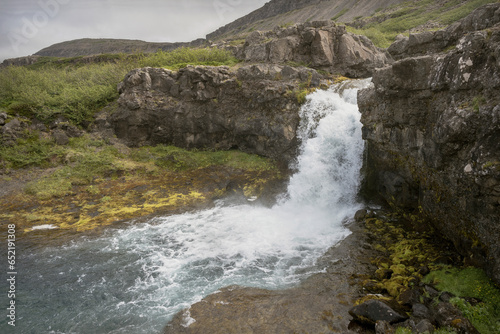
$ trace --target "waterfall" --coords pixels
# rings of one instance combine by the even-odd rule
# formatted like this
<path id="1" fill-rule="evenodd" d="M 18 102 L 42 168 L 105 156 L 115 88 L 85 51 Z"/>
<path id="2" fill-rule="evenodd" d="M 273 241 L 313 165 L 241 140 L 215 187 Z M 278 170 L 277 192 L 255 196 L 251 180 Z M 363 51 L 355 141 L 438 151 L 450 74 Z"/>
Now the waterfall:
<path id="1" fill-rule="evenodd" d="M 19 285 L 20 295 L 19 325 L 21 332 L 66 333 L 157 333 L 179 311 L 222 287 L 234 284 L 272 289 L 282 289 L 296 284 L 312 273 L 321 271 L 314 261 L 330 247 L 346 237 L 350 233 L 343 225 L 344 218 L 351 217 L 359 207 L 356 196 L 360 180 L 363 147 L 360 118 L 356 103 L 356 90 L 369 84 L 367 80 L 346 82 L 331 89 L 310 94 L 301 110 L 301 123 L 298 134 L 302 143 L 299 156 L 296 162 L 297 173 L 291 177 L 286 195 L 272 208 L 249 205 L 220 205 L 207 210 L 166 217 L 160 217 L 119 230 L 110 230 L 97 238 L 80 238 L 62 247 L 49 247 L 26 253 L 19 267 L 26 268 Z"/>

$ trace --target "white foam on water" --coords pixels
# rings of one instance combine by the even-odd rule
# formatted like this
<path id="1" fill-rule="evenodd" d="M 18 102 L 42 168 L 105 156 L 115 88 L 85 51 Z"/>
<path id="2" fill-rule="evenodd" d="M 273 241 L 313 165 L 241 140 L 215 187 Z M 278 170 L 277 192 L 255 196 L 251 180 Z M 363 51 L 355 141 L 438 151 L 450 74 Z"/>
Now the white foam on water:
<path id="1" fill-rule="evenodd" d="M 315 261 L 330 247 L 346 237 L 350 233 L 343 225 L 344 218 L 352 216 L 359 207 L 355 197 L 359 186 L 363 147 L 360 118 L 355 99 L 357 89 L 367 85 L 368 81 L 362 80 L 310 94 L 301 111 L 301 123 L 299 135 L 303 145 L 296 163 L 297 173 L 291 177 L 287 193 L 272 209 L 253 205 L 216 206 L 208 210 L 152 219 L 150 222 L 111 232 L 101 238 L 81 240 L 59 249 L 47 249 L 29 256 L 34 265 L 33 281 L 42 274 L 44 278 L 37 288 L 29 292 L 29 303 L 36 305 L 51 299 L 44 307 L 33 308 L 31 317 L 23 323 L 32 323 L 33 328 L 88 332 L 99 328 L 100 333 L 145 333 L 158 332 L 174 314 L 222 287 L 234 284 L 272 289 L 281 289 L 295 284 L 312 273 L 324 270 L 315 266 Z M 190 325 L 193 321 L 189 313 L 185 313 L 186 325 Z"/>

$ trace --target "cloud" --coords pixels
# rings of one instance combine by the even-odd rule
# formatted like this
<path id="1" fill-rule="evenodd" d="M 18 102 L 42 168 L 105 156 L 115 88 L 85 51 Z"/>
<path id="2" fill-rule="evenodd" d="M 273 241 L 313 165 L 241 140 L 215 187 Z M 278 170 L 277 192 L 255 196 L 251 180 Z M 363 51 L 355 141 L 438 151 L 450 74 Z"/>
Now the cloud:
<path id="1" fill-rule="evenodd" d="M 0 9 L 0 60 L 33 54 L 45 47 L 64 41 L 82 38 L 113 38 L 136 39 L 157 42 L 172 42 L 189 41 L 200 38 L 222 26 L 264 5 L 267 0 L 187 0 L 181 1 L 163 0 L 1 0 Z"/>

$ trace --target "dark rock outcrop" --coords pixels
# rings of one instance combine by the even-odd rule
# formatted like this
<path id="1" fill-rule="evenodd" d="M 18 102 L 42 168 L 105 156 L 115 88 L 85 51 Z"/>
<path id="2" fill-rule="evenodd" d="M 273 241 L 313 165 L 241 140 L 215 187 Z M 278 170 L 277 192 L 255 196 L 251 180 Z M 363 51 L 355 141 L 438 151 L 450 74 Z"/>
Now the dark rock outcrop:
<path id="1" fill-rule="evenodd" d="M 408 318 L 404 313 L 395 310 L 384 302 L 380 300 L 373 299 L 365 302 L 352 308 L 348 313 L 356 320 L 365 323 L 375 325 L 379 321 L 384 321 L 390 324 L 399 322 L 403 321 Z"/>
<path id="2" fill-rule="evenodd" d="M 367 141 L 368 150 L 367 183 L 373 185 L 372 189 L 390 203 L 428 218 L 443 235 L 453 241 L 458 251 L 464 255 L 468 263 L 482 266 L 500 284 L 500 161 L 500 8 L 500 4 L 492 4 L 477 10 L 454 27 L 456 32 L 475 27 L 484 28 L 486 20 L 490 29 L 470 31 L 458 39 L 456 47 L 445 54 L 426 55 L 402 59 L 390 66 L 376 71 L 373 76 L 374 88 L 359 92 L 359 104 L 362 114 L 363 136 Z M 486 13 L 496 21 L 483 19 Z"/>
<path id="3" fill-rule="evenodd" d="M 391 63 L 392 59 L 385 51 L 374 46 L 372 42 L 365 36 L 355 35 L 347 32 L 344 26 L 338 26 L 331 21 L 316 21 L 298 24 L 285 28 L 277 28 L 267 32 L 256 31 L 250 34 L 242 48 L 236 52 L 236 56 L 248 62 L 284 63 L 289 62 L 303 63 L 314 68 L 325 70 L 331 73 L 338 73 L 350 77 L 369 77 L 374 69 Z"/>
<path id="4" fill-rule="evenodd" d="M 488 4 L 477 9 L 464 19 L 453 24 L 443 30 L 433 32 L 429 31 L 416 34 L 410 34 L 408 38 L 400 34 L 394 43 L 388 49 L 388 51 L 394 59 L 398 60 L 409 56 L 414 57 L 420 55 L 428 55 L 437 53 L 449 48 L 453 48 L 459 41 L 465 35 L 473 31 L 483 30 L 491 27 L 500 22 L 500 11 L 497 4 Z"/>
<path id="5" fill-rule="evenodd" d="M 119 86 L 120 96 L 117 109 L 108 120 L 116 135 L 131 146 L 162 144 L 170 144 L 186 148 L 232 149 L 237 148 L 247 152 L 287 160 L 294 156 L 297 145 L 296 130 L 299 120 L 298 112 L 300 105 L 297 94 L 308 86 L 312 87 L 320 85 L 321 77 L 316 71 L 310 69 L 268 65 L 250 65 L 232 71 L 226 67 L 195 67 L 189 66 L 176 72 L 155 68 L 145 68 L 133 70 Z"/>

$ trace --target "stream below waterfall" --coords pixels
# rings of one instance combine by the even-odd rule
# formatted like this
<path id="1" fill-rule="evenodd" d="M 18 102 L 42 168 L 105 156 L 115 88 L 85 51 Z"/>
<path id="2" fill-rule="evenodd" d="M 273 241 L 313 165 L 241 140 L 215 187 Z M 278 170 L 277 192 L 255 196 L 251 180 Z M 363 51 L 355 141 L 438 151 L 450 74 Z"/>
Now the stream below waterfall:
<path id="1" fill-rule="evenodd" d="M 350 218 L 361 205 L 356 200 L 359 185 L 364 145 L 361 135 L 360 115 L 356 103 L 357 90 L 368 86 L 371 80 L 352 80 L 333 86 L 327 91 L 319 90 L 309 95 L 301 110 L 301 122 L 298 132 L 302 145 L 293 169 L 297 171 L 290 179 L 287 191 L 273 208 L 259 206 L 252 203 L 233 205 L 222 202 L 210 209 L 173 216 L 155 218 L 143 223 L 130 224 L 120 229 L 109 229 L 97 237 L 78 237 L 61 246 L 18 246 L 17 253 L 16 328 L 11 333 L 79 333 L 135 333 L 159 333 L 174 314 L 223 287 L 233 284 L 270 289 L 283 289 L 297 284 L 306 277 L 324 269 L 315 265 L 316 258 L 351 233 L 342 225 L 346 218 Z M 0 320 L 1 333 L 9 333 L 8 319 L 4 315 Z M 0 285 L 1 291 L 8 291 L 7 283 L 3 279 Z"/>

